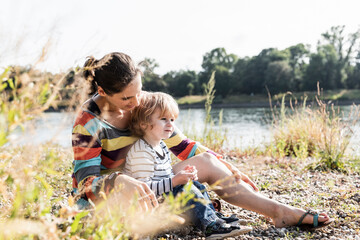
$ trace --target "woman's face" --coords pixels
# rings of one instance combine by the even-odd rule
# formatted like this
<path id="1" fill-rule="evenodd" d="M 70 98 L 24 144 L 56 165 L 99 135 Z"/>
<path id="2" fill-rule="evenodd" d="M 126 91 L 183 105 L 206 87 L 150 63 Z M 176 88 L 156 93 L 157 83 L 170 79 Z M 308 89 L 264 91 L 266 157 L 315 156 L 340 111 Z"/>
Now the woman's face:
<path id="1" fill-rule="evenodd" d="M 141 79 L 141 75 L 139 72 L 134 79 L 126 86 L 122 92 L 114 94 L 110 96 L 110 95 L 105 94 L 104 98 L 105 97 L 110 106 L 110 110 L 116 110 L 120 109 L 124 111 L 130 111 L 139 105 L 139 98 L 141 94 L 142 84 Z"/>

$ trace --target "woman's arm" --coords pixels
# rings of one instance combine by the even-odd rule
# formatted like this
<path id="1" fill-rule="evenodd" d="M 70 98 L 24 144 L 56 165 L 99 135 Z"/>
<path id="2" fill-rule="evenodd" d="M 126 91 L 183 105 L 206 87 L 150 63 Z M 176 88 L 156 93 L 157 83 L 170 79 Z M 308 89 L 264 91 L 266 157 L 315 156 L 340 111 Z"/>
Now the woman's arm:
<path id="1" fill-rule="evenodd" d="M 169 149 L 175 156 L 181 160 L 184 160 L 190 158 L 194 156 L 202 153 L 207 152 L 215 156 L 220 160 L 223 156 L 214 152 L 202 145 L 198 142 L 192 140 L 186 137 L 179 129 L 175 127 L 175 131 L 174 132 L 170 138 L 164 140 L 164 141 Z"/>
<path id="2" fill-rule="evenodd" d="M 219 159 L 233 174 L 234 175 L 237 182 L 241 181 L 241 180 L 250 185 L 255 191 L 259 191 L 259 190 L 255 184 L 248 176 L 243 173 L 230 163 L 225 160 L 221 158 L 222 159 Z"/>
<path id="3" fill-rule="evenodd" d="M 114 184 L 114 179 L 109 179 L 109 176 L 100 176 L 101 164 L 101 153 L 102 149 L 101 142 L 98 136 L 100 129 L 99 120 L 93 115 L 87 112 L 83 111 L 78 114 L 73 127 L 72 136 L 72 146 L 74 154 L 74 159 L 73 164 L 74 168 L 73 179 L 73 184 L 74 192 L 86 199 L 90 199 L 94 202 L 100 199 L 100 191 L 104 191 L 106 194 L 110 192 Z"/>

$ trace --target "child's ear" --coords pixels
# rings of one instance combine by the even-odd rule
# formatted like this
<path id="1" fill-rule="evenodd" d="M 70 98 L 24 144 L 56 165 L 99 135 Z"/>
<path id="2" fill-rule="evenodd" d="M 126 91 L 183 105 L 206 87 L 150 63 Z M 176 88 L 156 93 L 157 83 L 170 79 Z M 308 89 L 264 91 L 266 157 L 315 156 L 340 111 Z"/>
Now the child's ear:
<path id="1" fill-rule="evenodd" d="M 143 122 L 141 124 L 140 122 L 140 127 L 144 132 L 148 126 L 148 124 Z"/>

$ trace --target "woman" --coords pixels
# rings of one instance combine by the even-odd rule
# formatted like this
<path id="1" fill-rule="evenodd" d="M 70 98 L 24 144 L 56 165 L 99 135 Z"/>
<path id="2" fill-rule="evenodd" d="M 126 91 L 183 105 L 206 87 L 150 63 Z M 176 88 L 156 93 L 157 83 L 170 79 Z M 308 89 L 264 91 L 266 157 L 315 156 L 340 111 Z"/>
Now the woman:
<path id="1" fill-rule="evenodd" d="M 113 188 L 120 189 L 115 194 L 119 195 L 125 205 L 136 191 L 141 197 L 140 205 L 146 210 L 158 206 L 155 195 L 146 184 L 124 175 L 120 175 L 116 171 L 120 169 L 125 160 L 127 151 L 137 139 L 128 130 L 129 119 L 132 109 L 138 105 L 142 87 L 141 78 L 141 72 L 134 64 L 130 57 L 125 54 L 116 52 L 109 54 L 98 60 L 92 57 L 87 60 L 84 66 L 84 76 L 91 84 L 91 90 L 95 95 L 83 104 L 81 111 L 78 114 L 73 129 L 74 170 L 73 179 L 74 192 L 79 198 L 78 203 L 85 208 L 90 198 L 94 202 L 102 200 L 101 193 L 109 194 Z M 198 170 L 198 177 L 200 182 L 206 182 L 211 185 L 219 181 L 221 188 L 215 192 L 226 201 L 237 206 L 260 213 L 271 218 L 276 227 L 292 226 L 297 224 L 309 227 L 322 227 L 333 221 L 324 212 L 318 215 L 306 212 L 301 209 L 279 203 L 260 194 L 255 184 L 244 174 L 220 156 L 206 148 L 185 137 L 177 130 L 166 142 L 169 149 L 182 161 L 174 166 L 175 174 L 183 169 L 188 165 L 194 165 Z"/>

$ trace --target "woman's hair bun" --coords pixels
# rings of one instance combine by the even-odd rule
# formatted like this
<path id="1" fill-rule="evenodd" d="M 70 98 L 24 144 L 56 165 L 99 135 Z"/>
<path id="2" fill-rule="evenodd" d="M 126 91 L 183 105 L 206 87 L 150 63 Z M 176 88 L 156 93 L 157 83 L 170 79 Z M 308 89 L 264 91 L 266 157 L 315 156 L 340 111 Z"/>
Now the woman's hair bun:
<path id="1" fill-rule="evenodd" d="M 91 85 L 90 94 L 95 93 L 100 86 L 106 94 L 110 95 L 121 92 L 141 71 L 134 64 L 131 58 L 127 55 L 123 53 L 119 52 L 114 52 L 106 55 L 98 60 L 92 56 L 88 56 L 83 68 L 83 75 L 86 81 L 92 84 Z"/>
<path id="2" fill-rule="evenodd" d="M 98 61 L 98 60 L 94 59 L 96 58 L 92 56 L 88 56 L 86 61 L 84 65 L 83 74 L 84 78 L 88 81 L 92 82 L 95 76 L 95 71 L 96 65 Z"/>

